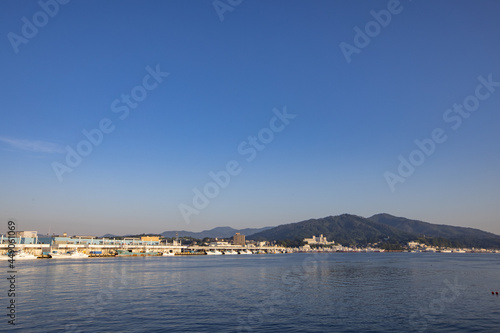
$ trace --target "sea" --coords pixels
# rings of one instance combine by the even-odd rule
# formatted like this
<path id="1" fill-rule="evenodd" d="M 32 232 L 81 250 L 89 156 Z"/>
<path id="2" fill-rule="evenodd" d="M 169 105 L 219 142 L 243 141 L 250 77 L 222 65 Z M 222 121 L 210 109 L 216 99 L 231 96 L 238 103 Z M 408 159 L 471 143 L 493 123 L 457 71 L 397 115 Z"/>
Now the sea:
<path id="1" fill-rule="evenodd" d="M 0 331 L 13 332 L 281 332 L 500 332 L 500 287 L 500 254 L 415 253 L 298 253 L 294 254 L 98 258 L 76 259 L 41 259 L 16 262 L 15 285 L 15 325 L 9 324 L 10 286 L 7 261 L 1 262 L 0 299 L 2 311 Z"/>

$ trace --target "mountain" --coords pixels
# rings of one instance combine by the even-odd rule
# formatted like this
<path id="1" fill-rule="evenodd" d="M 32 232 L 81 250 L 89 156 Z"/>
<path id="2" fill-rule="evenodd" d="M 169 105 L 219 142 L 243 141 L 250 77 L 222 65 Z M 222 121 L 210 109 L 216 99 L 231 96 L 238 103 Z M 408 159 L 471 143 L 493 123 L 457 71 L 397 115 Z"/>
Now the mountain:
<path id="1" fill-rule="evenodd" d="M 229 227 L 217 227 L 212 229 L 199 232 L 181 231 L 165 231 L 159 235 L 169 238 L 176 237 L 176 233 L 180 237 L 190 237 L 198 239 L 202 239 L 206 237 L 213 238 L 228 238 L 234 236 L 238 232 L 243 235 L 248 236 L 253 234 L 259 232 L 272 228 L 273 227 L 254 228 L 236 229 Z M 109 238 L 120 237 L 126 237 L 110 234 L 105 234 L 103 237 Z M 125 236 L 130 236 L 129 234 Z"/>
<path id="2" fill-rule="evenodd" d="M 500 236 L 487 232 L 478 229 L 434 224 L 427 222 L 398 217 L 383 213 L 374 215 L 368 218 L 347 214 L 336 216 L 331 216 L 272 227 L 237 229 L 229 227 L 218 227 L 200 232 L 180 231 L 165 231 L 161 235 L 168 238 L 175 237 L 177 232 L 179 237 L 190 237 L 198 239 L 208 238 L 229 238 L 238 232 L 250 240 L 260 240 L 275 241 L 288 240 L 293 241 L 323 234 L 328 240 L 345 245 L 375 243 L 381 241 L 395 243 L 403 243 L 418 239 L 427 244 L 438 246 L 489 248 L 500 248 Z M 108 234 L 104 237 L 119 237 L 114 235 Z"/>
<path id="3" fill-rule="evenodd" d="M 162 236 L 172 238 L 170 237 L 175 237 L 177 232 L 179 237 L 190 237 L 198 239 L 202 239 L 206 237 L 213 238 L 228 238 L 234 236 L 238 232 L 243 235 L 248 236 L 252 235 L 259 232 L 272 228 L 272 227 L 257 228 L 235 229 L 228 227 L 217 227 L 212 229 L 199 232 L 179 231 L 166 231 L 161 234 Z"/>
<path id="4" fill-rule="evenodd" d="M 337 216 L 329 216 L 324 218 L 312 219 L 300 222 L 282 225 L 259 232 L 247 237 L 247 239 L 260 240 L 300 240 L 322 234 L 328 239 L 344 245 L 373 243 L 383 240 L 402 243 L 412 240 L 420 239 L 428 244 L 442 246 L 488 248 L 500 248 L 500 236 L 477 229 L 434 224 L 426 222 L 393 216 L 388 214 L 379 214 L 366 218 L 354 215 L 345 214 Z"/>
<path id="5" fill-rule="evenodd" d="M 106 234 L 100 237 L 105 238 L 110 238 L 121 237 L 113 234 Z"/>
<path id="6" fill-rule="evenodd" d="M 434 224 L 417 220 L 413 220 L 402 217 L 398 217 L 383 213 L 372 216 L 367 219 L 390 226 L 404 232 L 414 234 L 420 237 L 426 237 L 443 238 L 460 243 L 462 246 L 469 247 L 500 247 L 500 236 L 495 234 L 472 228 L 443 225 Z"/>
<path id="7" fill-rule="evenodd" d="M 312 219 L 296 223 L 281 225 L 252 235 L 247 239 L 260 240 L 291 240 L 308 238 L 314 235 L 318 236 L 322 233 L 329 241 L 333 240 L 338 243 L 346 245 L 355 243 L 360 244 L 374 243 L 384 239 L 389 239 L 393 241 L 400 242 L 409 241 L 414 239 L 414 235 L 400 230 L 391 226 L 376 222 L 359 216 L 347 214 L 336 216 L 329 216 L 324 218 Z"/>

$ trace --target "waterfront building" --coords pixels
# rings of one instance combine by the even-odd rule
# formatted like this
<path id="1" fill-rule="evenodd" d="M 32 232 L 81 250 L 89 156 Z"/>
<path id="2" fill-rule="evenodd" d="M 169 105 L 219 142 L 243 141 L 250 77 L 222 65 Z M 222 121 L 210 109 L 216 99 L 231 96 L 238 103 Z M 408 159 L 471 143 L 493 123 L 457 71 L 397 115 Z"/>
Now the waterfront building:
<path id="1" fill-rule="evenodd" d="M 36 238 L 37 236 L 37 231 L 16 231 L 15 236 L 16 238 L 19 237 Z"/>
<path id="2" fill-rule="evenodd" d="M 318 244 L 321 245 L 330 245 L 335 243 L 334 241 L 328 242 L 326 237 L 322 236 L 324 235 L 322 234 L 318 237 L 314 236 L 314 235 L 310 238 L 304 238 L 304 240 L 302 240 L 310 245 Z"/>
<path id="3" fill-rule="evenodd" d="M 408 243 L 408 247 L 411 248 L 415 248 L 419 246 L 420 244 L 420 243 L 415 241 L 411 241 L 409 242 Z"/>
<path id="4" fill-rule="evenodd" d="M 82 235 L 80 236 L 68 236 L 64 233 L 63 236 L 54 235 L 50 236 L 46 235 L 37 236 L 37 232 L 29 231 L 30 232 L 20 231 L 15 234 L 16 240 L 16 244 L 38 244 L 61 245 L 85 245 L 83 246 L 92 245 L 134 245 L 141 246 L 160 245 L 159 237 L 147 237 L 135 238 L 127 237 L 120 239 L 98 238 L 100 237 Z M 7 242 L 7 237 L 2 235 L 0 242 L 1 243 Z"/>
<path id="5" fill-rule="evenodd" d="M 227 241 L 217 240 L 217 238 L 214 240 L 216 241 L 210 242 L 209 246 L 229 246 L 229 243 Z"/>
<path id="6" fill-rule="evenodd" d="M 245 246 L 246 242 L 245 235 L 239 234 L 241 233 L 236 233 L 233 237 L 233 244 L 236 245 Z"/>
<path id="7" fill-rule="evenodd" d="M 37 244 L 38 240 L 37 231 L 17 231 L 15 232 L 16 244 Z"/>
<path id="8" fill-rule="evenodd" d="M 155 242 L 159 242 L 159 236 L 142 236 L 141 239 L 141 241 L 148 241 Z"/>

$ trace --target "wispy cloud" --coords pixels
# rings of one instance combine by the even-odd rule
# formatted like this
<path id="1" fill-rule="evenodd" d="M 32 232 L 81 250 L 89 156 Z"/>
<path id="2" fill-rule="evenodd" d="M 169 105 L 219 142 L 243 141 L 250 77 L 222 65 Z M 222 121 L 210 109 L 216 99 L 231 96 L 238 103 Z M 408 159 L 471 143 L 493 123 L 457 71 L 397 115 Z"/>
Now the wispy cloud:
<path id="1" fill-rule="evenodd" d="M 0 142 L 6 143 L 12 148 L 19 150 L 34 152 L 43 153 L 64 153 L 64 148 L 57 144 L 38 140 L 25 140 L 0 137 Z"/>

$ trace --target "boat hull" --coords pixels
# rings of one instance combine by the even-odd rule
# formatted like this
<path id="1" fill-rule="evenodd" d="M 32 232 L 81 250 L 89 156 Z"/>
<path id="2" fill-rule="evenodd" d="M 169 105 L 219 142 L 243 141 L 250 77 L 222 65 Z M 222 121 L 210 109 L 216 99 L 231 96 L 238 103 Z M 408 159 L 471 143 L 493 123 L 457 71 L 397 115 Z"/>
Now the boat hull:
<path id="1" fill-rule="evenodd" d="M 7 254 L 0 256 L 0 260 L 8 260 L 13 259 L 14 261 L 23 260 L 30 260 L 37 259 L 37 255 L 36 257 L 35 255 L 23 252 L 19 253 L 20 252 L 16 252 L 16 254 L 12 257 L 11 257 Z"/>
<path id="2" fill-rule="evenodd" d="M 72 251 L 73 252 L 61 253 L 54 252 L 50 254 L 52 259 L 79 259 L 86 258 L 90 257 L 86 254 L 80 252 Z"/>
<path id="3" fill-rule="evenodd" d="M 131 250 L 117 250 L 118 253 L 117 256 L 134 256 L 132 257 L 141 256 L 159 256 L 162 255 L 158 252 L 153 252 L 155 251 L 149 252 L 135 252 Z"/>

